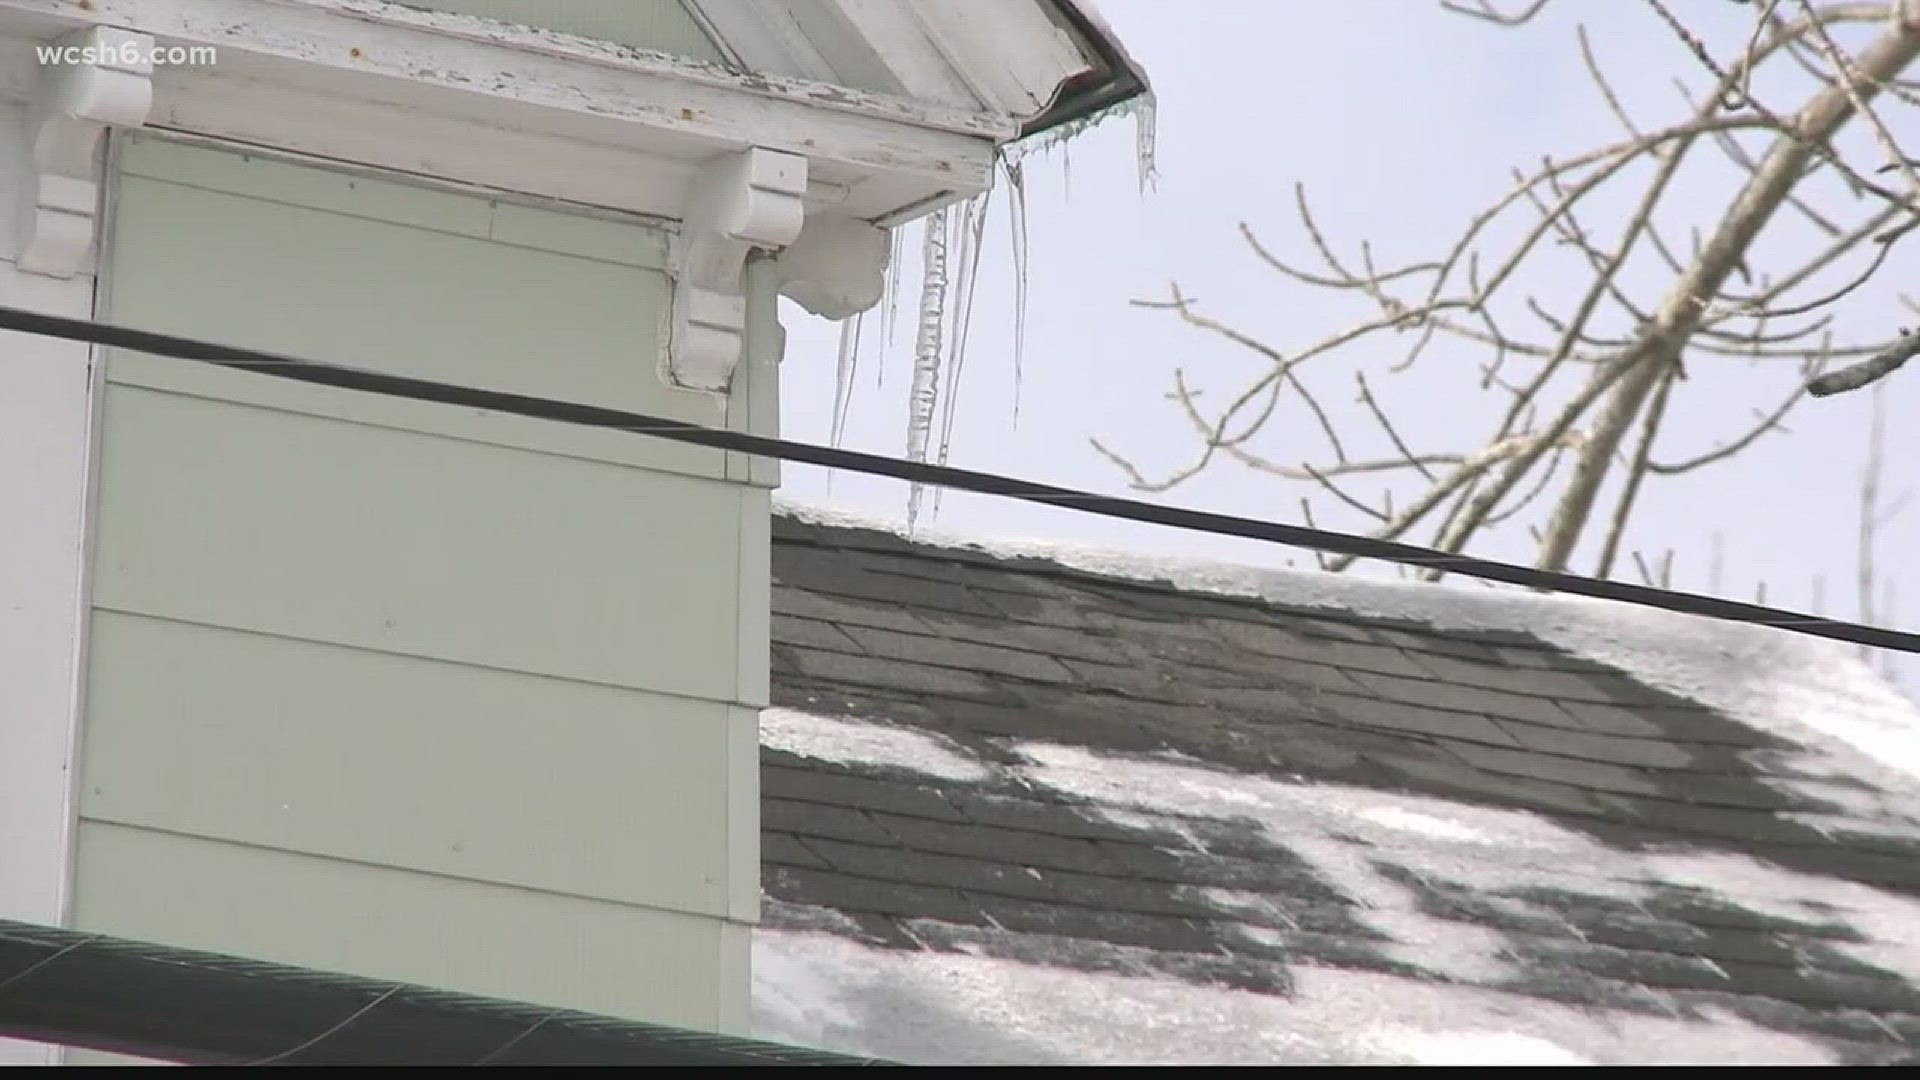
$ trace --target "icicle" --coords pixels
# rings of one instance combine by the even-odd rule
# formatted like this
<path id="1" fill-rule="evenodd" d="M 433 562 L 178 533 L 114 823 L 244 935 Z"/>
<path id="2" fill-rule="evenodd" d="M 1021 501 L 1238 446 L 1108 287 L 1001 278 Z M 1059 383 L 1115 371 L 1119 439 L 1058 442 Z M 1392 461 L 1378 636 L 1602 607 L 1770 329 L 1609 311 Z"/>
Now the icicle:
<path id="1" fill-rule="evenodd" d="M 1003 154 L 1008 161 L 1019 161 L 1034 153 L 1065 146 L 1068 141 L 1113 118 L 1128 117 L 1134 119 L 1136 138 L 1136 166 L 1139 185 L 1143 193 L 1154 185 L 1158 177 L 1156 159 L 1156 133 L 1157 103 L 1150 93 L 1055 127 L 1039 135 L 1003 147 Z"/>
<path id="2" fill-rule="evenodd" d="M 890 231 L 890 250 L 886 277 L 883 289 L 881 335 L 881 345 L 883 354 L 892 347 L 897 323 L 898 303 L 904 251 L 904 237 L 901 229 L 895 228 Z M 885 364 L 876 364 L 876 388 L 883 387 Z"/>
<path id="3" fill-rule="evenodd" d="M 909 418 L 907 434 L 907 456 L 910 461 L 924 462 L 939 391 L 939 378 L 947 292 L 947 210 L 943 208 L 927 216 L 923 247 L 923 275 L 909 404 Z M 922 488 L 916 483 L 910 486 L 907 523 L 910 536 L 917 520 Z"/>
<path id="4" fill-rule="evenodd" d="M 859 351 L 866 312 L 861 312 L 842 322 L 837 357 L 835 391 L 830 422 L 830 443 L 834 446 L 841 445 L 850 411 L 850 401 L 853 391 L 859 356 Z"/>
<path id="5" fill-rule="evenodd" d="M 947 207 L 928 215 L 922 241 L 923 271 L 909 400 L 907 458 L 924 463 L 938 421 L 937 461 L 945 464 L 954 433 L 957 392 L 963 367 L 991 187 L 963 205 L 956 216 Z M 1014 425 L 1017 430 L 1023 384 L 1024 343 L 1028 296 L 1029 246 L 1024 161 L 1033 152 L 1063 151 L 1063 180 L 1071 185 L 1070 158 L 1066 156 L 1067 140 L 1115 116 L 1133 117 L 1136 128 L 1136 166 L 1142 194 L 1156 182 L 1155 145 L 1155 103 L 1148 95 L 1059 126 L 1042 136 L 1002 147 L 999 162 L 1009 188 L 1011 245 L 1016 278 L 1014 345 Z M 889 276 L 883 294 L 880 333 L 883 351 L 892 344 L 904 239 L 899 229 L 893 231 Z M 918 523 L 923 491 L 917 483 L 909 488 L 908 532 Z M 941 503 L 938 491 L 930 508 L 936 516 Z M 886 364 L 877 364 L 876 381 L 882 378 Z M 949 273 L 949 250 L 958 258 Z M 844 417 L 836 417 L 836 431 L 844 427 Z"/>
<path id="6" fill-rule="evenodd" d="M 1157 184 L 1156 141 L 1157 101 L 1149 94 L 1141 97 L 1134 113 L 1136 141 L 1136 166 L 1139 189 L 1143 195 Z"/>
<path id="7" fill-rule="evenodd" d="M 953 437 L 959 388 L 969 339 L 986 223 L 993 189 L 989 187 L 965 204 L 957 232 L 958 255 L 955 259 L 951 330 L 936 463 L 943 465 L 947 463 Z M 937 518 L 945 489 L 935 489 L 931 517 Z"/>
<path id="8" fill-rule="evenodd" d="M 1023 165 L 1015 161 L 1002 161 L 1010 192 L 1009 206 L 1010 244 L 1015 277 L 1015 309 L 1013 358 L 1014 388 L 1012 427 L 1017 431 L 1019 421 L 1023 378 L 1024 337 L 1028 298 L 1028 222 Z"/>
<path id="9" fill-rule="evenodd" d="M 836 367 L 834 396 L 830 415 L 829 444 L 835 446 L 842 445 L 846 423 L 849 416 L 865 312 L 861 312 L 841 322 Z M 831 501 L 833 483 L 837 470 L 827 469 L 825 484 L 827 500 Z"/>

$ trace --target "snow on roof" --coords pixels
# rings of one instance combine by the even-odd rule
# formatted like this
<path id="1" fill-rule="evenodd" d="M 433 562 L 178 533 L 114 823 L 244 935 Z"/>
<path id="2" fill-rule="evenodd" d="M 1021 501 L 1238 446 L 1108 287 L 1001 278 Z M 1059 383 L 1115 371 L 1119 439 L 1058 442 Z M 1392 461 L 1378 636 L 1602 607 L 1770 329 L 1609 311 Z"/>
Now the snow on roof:
<path id="1" fill-rule="evenodd" d="M 1787 633 L 1584 599 L 1283 571 L 918 530 L 909 549 L 844 532 L 894 525 L 783 504 L 784 516 L 841 533 L 791 533 L 802 552 L 780 577 L 793 621 L 824 620 L 877 652 L 854 668 L 788 642 L 789 708 L 770 712 L 767 747 L 792 755 L 767 778 L 804 776 L 808 760 L 855 773 L 876 802 L 833 803 L 831 782 L 806 774 L 816 819 L 781 832 L 796 854 L 770 871 L 786 899 L 755 938 L 755 1017 L 761 1036 L 916 1062 L 1396 1062 L 1835 1061 L 1837 1043 L 1920 1044 L 1920 895 L 1874 866 L 1906 859 L 1920 830 L 1920 714 L 1844 647 Z M 1424 648 L 1412 639 L 1543 641 L 1625 677 L 1536 645 L 1481 647 L 1480 683 L 1398 680 L 1438 699 L 1424 727 L 1392 728 L 1393 714 L 1346 713 L 1317 728 L 1289 728 L 1286 686 L 1304 687 L 1313 661 L 1215 656 L 1230 629 L 1356 626 L 1355 615 L 1390 625 L 1368 635 L 1376 651 Z M 1618 728 L 1531 730 L 1544 744 L 1502 751 L 1486 726 L 1494 787 L 1459 787 L 1435 742 L 1477 754 L 1456 723 L 1543 671 L 1504 663 L 1566 664 L 1528 694 L 1606 686 Z M 1114 682 L 1054 688 L 962 679 L 968 664 L 1014 664 L 1014 646 L 1071 653 L 1105 634 L 1135 650 L 1149 695 L 1133 700 Z M 1194 946 L 1047 921 L 1107 914 L 1122 922 L 1157 909 L 1114 897 L 1144 883 L 1212 936 Z M 1081 835 L 1181 866 L 1147 882 L 1119 877 L 1152 858 L 1113 872 L 1044 861 Z M 998 630 L 986 616 L 944 617 L 964 583 L 1051 598 Z M 1357 743 L 1398 764 L 1385 784 L 1364 770 L 1303 778 L 1281 763 L 1334 754 L 1350 720 Z M 1082 581 L 1009 581 L 1047 566 L 991 566 L 982 559 L 1047 560 L 1068 571 L 1161 586 L 1159 596 Z M 1191 615 L 1166 590 L 1260 599 L 1278 609 Z M 1584 759 L 1580 739 L 1662 749 L 1645 768 Z M 1183 707 L 1153 733 L 1190 753 L 1140 752 L 1126 724 Z M 875 613 L 940 627 L 934 636 L 860 634 Z M 1526 769 L 1553 763 L 1574 772 L 1573 811 Z M 1265 694 L 1239 713 L 1198 710 L 1209 688 Z M 916 672 L 876 696 L 859 693 L 891 655 Z M 1833 812 L 1807 813 L 1808 799 L 1753 799 L 1760 784 L 1819 797 Z M 1248 886 L 1191 867 L 1212 862 L 1269 874 Z M 1366 675 L 1379 656 L 1355 644 L 1331 663 Z M 1386 710 L 1395 703 L 1349 684 L 1328 697 Z M 914 695 L 915 685 L 946 686 L 994 707 Z M 1280 972 L 1206 967 L 1210 950 Z M 1018 900 L 1025 874 L 1053 893 L 1045 904 Z M 1059 819 L 1076 813 L 1120 835 L 1082 834 Z M 1734 724 L 1634 684 L 1704 704 Z M 998 819 L 987 841 L 957 835 Z M 871 575 L 860 577 L 858 553 L 875 552 Z M 1702 829 L 1662 827 L 1692 813 Z M 1571 756 L 1547 761 L 1564 736 Z"/>
<path id="2" fill-rule="evenodd" d="M 1327 968 L 1301 968 L 1294 995 L 1280 996 L 1193 985 L 1169 978 L 1071 970 L 991 956 L 878 949 L 823 932 L 761 930 L 753 941 L 755 1034 L 761 1038 L 834 1047 L 914 1064 L 1032 1063 L 1285 1064 L 1320 1063 L 1550 1065 L 1652 1060 L 1667 1063 L 1826 1064 L 1833 1060 L 1824 1047 L 1726 1015 L 1690 1019 L 1627 1013 L 1604 1014 L 1508 993 Z"/>
<path id="3" fill-rule="evenodd" d="M 1046 789 L 1085 803 L 1112 822 L 1181 834 L 1193 820 L 1253 822 L 1356 905 L 1361 923 L 1381 936 L 1386 955 L 1455 984 L 1307 965 L 1293 966 L 1294 990 L 1284 997 L 1189 984 L 1148 971 L 1128 976 L 1070 970 L 1069 951 L 1087 946 L 1027 934 L 1002 934 L 988 956 L 876 949 L 833 933 L 761 930 L 755 941 L 756 1032 L 763 1037 L 920 1062 L 991 1061 L 1562 1063 L 1640 1060 L 1765 1062 L 1832 1061 L 1830 1053 L 1806 1041 L 1708 1011 L 1708 1020 L 1651 1019 L 1626 1012 L 1576 1010 L 1505 992 L 1528 977 L 1502 932 L 1430 915 L 1404 875 L 1467 887 L 1492 904 L 1530 888 L 1634 903 L 1680 888 L 1717 903 L 1804 923 L 1843 923 L 1865 939 L 1835 947 L 1856 959 L 1920 980 L 1920 901 L 1868 886 L 1789 871 L 1756 858 L 1683 849 L 1632 851 L 1615 848 L 1531 813 L 1343 785 L 1238 775 L 1188 760 L 1110 754 L 1075 746 L 1013 741 L 1014 764 L 991 762 L 949 745 L 898 747 L 919 733 L 881 723 L 779 711 L 778 731 L 807 733 L 782 742 L 789 752 L 841 763 Z M 1224 919 L 1267 905 L 1257 893 L 1204 890 Z M 926 925 L 970 948 L 966 930 Z M 1251 941 L 1270 931 L 1250 922 L 1240 928 Z M 1514 914 L 1541 918 L 1542 911 L 1514 903 Z"/>
<path id="4" fill-rule="evenodd" d="M 1405 886 L 1381 874 L 1381 864 L 1493 894 L 1532 886 L 1630 900 L 1647 897 L 1655 886 L 1678 886 L 1793 921 L 1843 921 L 1868 939 L 1840 950 L 1920 981 L 1920 901 L 1861 884 L 1798 873 L 1759 859 L 1683 848 L 1630 851 L 1607 845 L 1536 814 L 1340 784 L 1241 775 L 1165 755 L 1128 757 L 1070 745 L 1012 742 L 1019 764 L 992 763 L 913 730 L 886 724 L 777 709 L 774 728 L 781 750 L 831 762 L 906 769 L 946 779 L 978 781 L 997 776 L 1010 786 L 1047 789 L 1094 806 L 1107 821 L 1190 836 L 1184 820 L 1254 821 L 1279 845 L 1306 858 L 1321 877 L 1345 893 L 1409 965 L 1476 982 L 1505 977 L 1503 936 L 1427 917 Z M 1227 911 L 1248 901 L 1222 900 Z"/>
<path id="5" fill-rule="evenodd" d="M 988 775 L 987 768 L 953 745 L 925 732 L 774 707 L 762 710 L 760 717 L 761 746 L 819 760 L 902 768 L 935 777 L 964 781 L 981 780 Z"/>
<path id="6" fill-rule="evenodd" d="M 992 539 L 935 527 L 918 527 L 910 538 L 919 545 L 977 552 L 1001 559 L 1042 559 L 1076 571 L 1130 581 L 1168 584 L 1182 591 L 1254 599 L 1296 608 L 1318 608 L 1461 631 L 1492 630 L 1526 632 L 1579 656 L 1620 669 L 1649 686 L 1714 708 L 1743 723 L 1825 752 L 1823 767 L 1842 775 L 1920 792 L 1920 709 L 1876 674 L 1854 649 L 1836 642 L 1749 624 L 1732 623 L 1610 601 L 1464 583 L 1382 581 L 1341 574 L 1268 568 L 1051 541 Z M 776 512 L 813 524 L 907 535 L 900 522 L 776 499 Z"/>

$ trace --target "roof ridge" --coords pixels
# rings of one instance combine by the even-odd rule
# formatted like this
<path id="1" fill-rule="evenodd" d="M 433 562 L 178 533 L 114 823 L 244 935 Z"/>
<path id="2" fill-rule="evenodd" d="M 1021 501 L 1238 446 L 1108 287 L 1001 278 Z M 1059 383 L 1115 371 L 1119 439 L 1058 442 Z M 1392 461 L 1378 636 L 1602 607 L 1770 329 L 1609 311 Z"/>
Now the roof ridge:
<path id="1" fill-rule="evenodd" d="M 1162 595 L 1192 597 L 1318 619 L 1430 631 L 1445 629 L 1416 615 L 1354 610 L 1331 603 L 1319 604 L 1288 601 L 1260 591 L 1182 582 L 1181 570 L 1214 568 L 1263 575 L 1311 575 L 1307 572 L 1183 556 L 1156 556 L 1119 546 L 1104 548 L 1041 541 L 973 536 L 946 529 L 921 527 L 908 534 L 901 522 L 777 499 L 773 509 L 775 521 L 862 540 L 855 543 L 824 543 L 801 534 L 778 539 L 824 548 L 838 548 L 931 561 L 946 560 L 1027 575 L 1096 582 L 1107 586 Z M 1438 587 L 1453 592 L 1467 593 L 1442 583 L 1366 582 L 1390 588 Z M 1128 572 L 1127 559 L 1163 567 L 1165 573 Z M 1539 648 L 1538 640 L 1516 640 L 1511 643 Z M 1113 560 L 1113 566 L 1089 565 L 1099 560 Z"/>

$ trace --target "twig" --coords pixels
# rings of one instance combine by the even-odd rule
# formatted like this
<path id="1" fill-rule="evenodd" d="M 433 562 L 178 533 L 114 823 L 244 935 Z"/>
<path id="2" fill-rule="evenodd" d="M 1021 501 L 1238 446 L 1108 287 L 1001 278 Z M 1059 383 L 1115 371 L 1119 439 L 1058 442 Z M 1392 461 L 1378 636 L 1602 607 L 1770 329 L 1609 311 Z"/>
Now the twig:
<path id="1" fill-rule="evenodd" d="M 1897 370 L 1920 352 L 1920 331 L 1909 333 L 1903 331 L 1904 337 L 1892 347 L 1865 360 L 1813 378 L 1806 385 L 1807 392 L 1817 398 L 1860 389 L 1883 378 Z"/>
<path id="2" fill-rule="evenodd" d="M 1479 9 L 1469 8 L 1452 0 L 1441 0 L 1440 6 L 1448 11 L 1509 27 L 1521 25 L 1533 19 L 1545 6 L 1548 0 L 1535 0 L 1520 12 L 1513 14 L 1503 14 L 1493 7 L 1489 0 L 1479 0 Z"/>

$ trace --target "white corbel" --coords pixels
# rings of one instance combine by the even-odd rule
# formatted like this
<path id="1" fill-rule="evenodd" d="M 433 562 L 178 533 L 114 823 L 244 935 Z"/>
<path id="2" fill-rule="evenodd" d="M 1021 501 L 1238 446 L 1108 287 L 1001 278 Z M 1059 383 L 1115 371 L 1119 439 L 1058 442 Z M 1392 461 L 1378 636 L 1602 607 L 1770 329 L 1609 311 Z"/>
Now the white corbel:
<path id="1" fill-rule="evenodd" d="M 705 164 L 692 182 L 674 258 L 674 297 L 667 365 L 669 381 L 684 388 L 724 393 L 742 353 L 745 318 L 743 275 L 747 258 L 754 249 L 777 251 L 794 241 L 802 232 L 807 174 L 807 159 L 798 155 L 756 147 L 721 155 Z"/>
<path id="2" fill-rule="evenodd" d="M 108 126 L 138 127 L 146 122 L 152 103 L 151 62 L 154 39 L 148 35 L 106 27 L 90 27 L 46 43 L 34 96 L 25 115 L 24 144 L 14 197 L 14 256 L 20 270 L 65 279 L 79 273 L 95 240 L 98 199 L 98 150 Z"/>
<path id="3" fill-rule="evenodd" d="M 812 314 L 834 320 L 845 319 L 873 307 L 882 298 L 891 245 L 890 233 L 862 220 L 815 215 L 807 220 L 799 236 L 774 259 L 784 295 L 794 300 Z"/>

